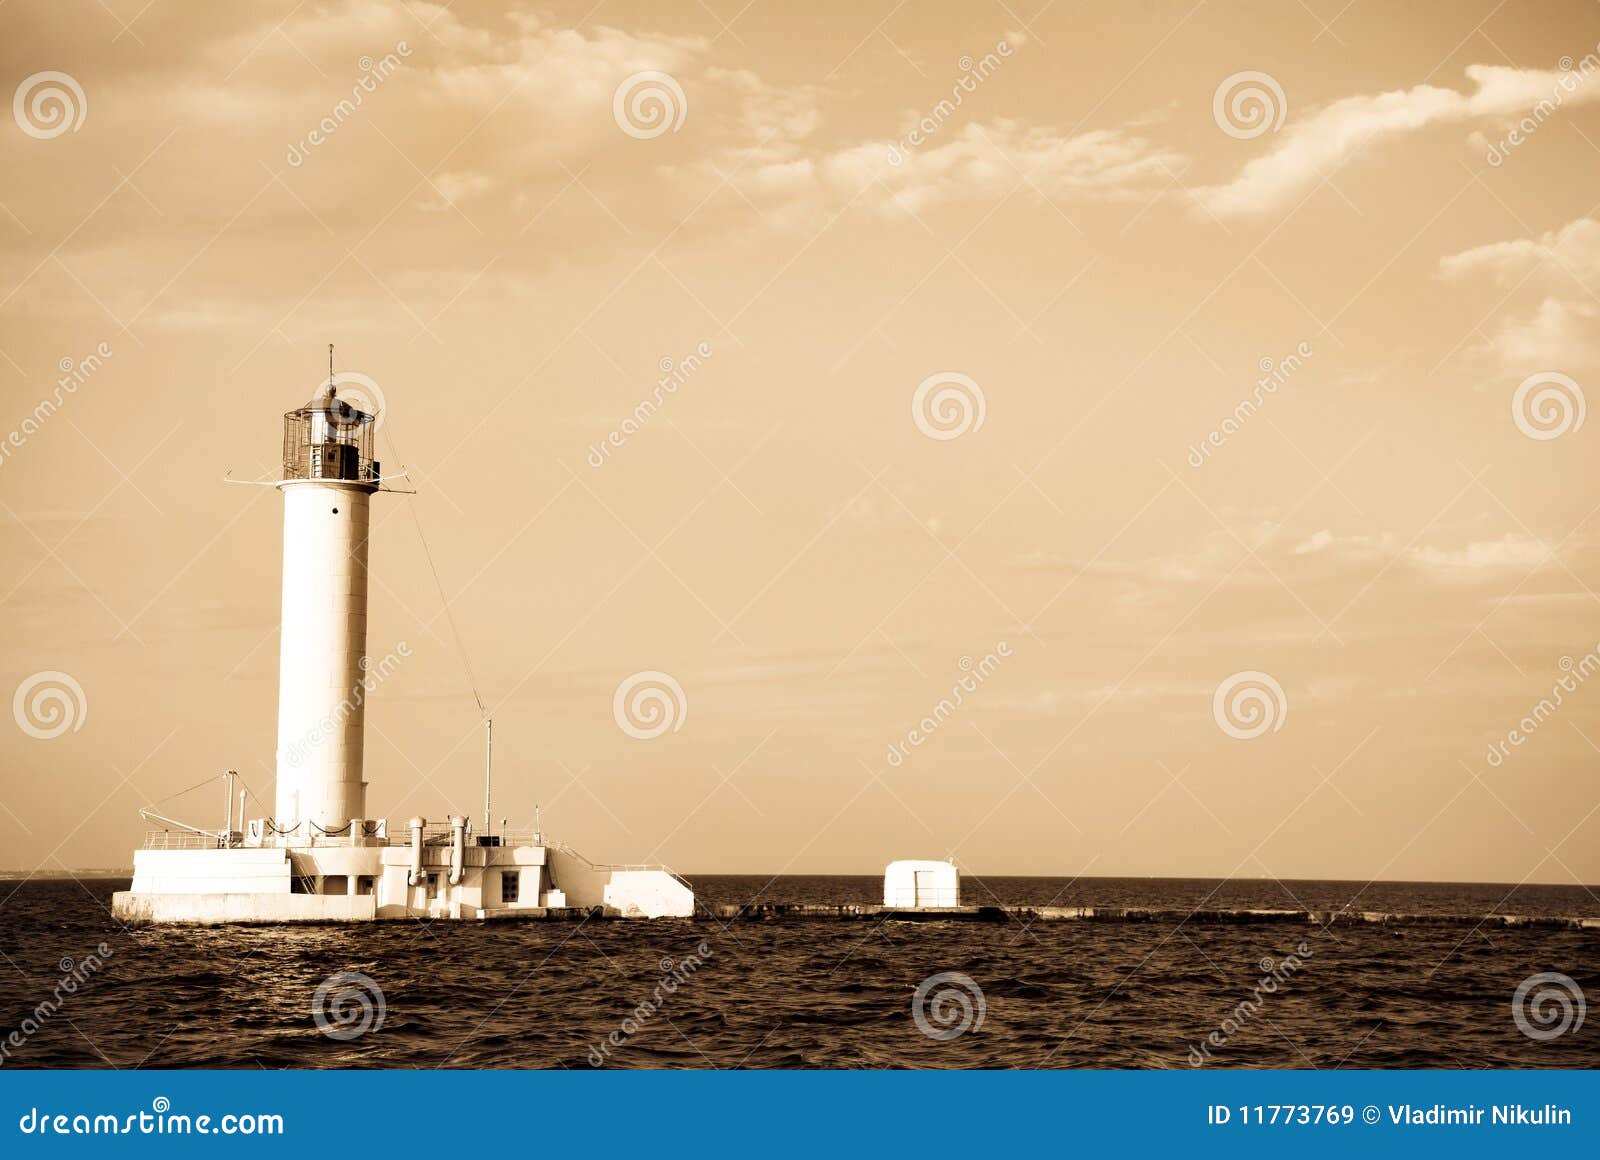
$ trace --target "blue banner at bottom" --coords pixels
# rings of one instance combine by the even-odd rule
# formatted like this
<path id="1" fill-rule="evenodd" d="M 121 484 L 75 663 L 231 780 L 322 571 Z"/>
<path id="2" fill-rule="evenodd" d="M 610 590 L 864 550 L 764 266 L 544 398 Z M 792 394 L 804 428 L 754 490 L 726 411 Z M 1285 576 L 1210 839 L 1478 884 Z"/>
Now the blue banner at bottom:
<path id="1" fill-rule="evenodd" d="M 0 1153 L 16 1157 L 91 1150 L 100 1154 L 222 1155 L 380 1148 L 485 1148 L 677 1151 L 706 1155 L 787 1155 L 827 1151 L 947 1154 L 956 1148 L 987 1156 L 1012 1145 L 1072 1155 L 1097 1146 L 1114 1149 L 1180 1147 L 1191 1153 L 1223 1155 L 1282 1148 L 1296 1155 L 1398 1154 L 1449 1148 L 1450 1155 L 1502 1154 L 1507 1147 L 1560 1148 L 1562 1154 L 1599 1155 L 1600 1073 L 1592 1072 L 723 1072 L 7 1072 L 0 1074 Z"/>

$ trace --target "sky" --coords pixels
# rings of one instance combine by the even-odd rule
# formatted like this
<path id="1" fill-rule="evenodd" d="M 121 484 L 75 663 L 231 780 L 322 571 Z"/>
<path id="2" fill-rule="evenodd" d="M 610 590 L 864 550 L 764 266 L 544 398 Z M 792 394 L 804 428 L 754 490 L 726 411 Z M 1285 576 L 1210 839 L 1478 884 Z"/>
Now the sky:
<path id="1" fill-rule="evenodd" d="M 601 862 L 663 862 L 684 873 L 877 873 L 892 858 L 952 857 L 969 873 L 1600 883 L 1600 419 L 1583 420 L 1600 377 L 1600 10 L 1590 3 L 1008 3 L 386 4 L 10 3 L 0 7 L 0 71 L 13 115 L 0 121 L 0 682 L 14 712 L 0 732 L 0 866 L 29 871 L 130 864 L 146 805 L 206 826 L 220 822 L 223 768 L 272 802 L 282 521 L 276 479 L 282 416 L 325 381 L 330 342 L 343 393 L 372 402 L 389 493 L 373 498 L 369 655 L 398 657 L 367 702 L 368 814 L 396 821 L 481 808 L 483 703 L 495 721 L 495 816 L 543 828 Z"/>

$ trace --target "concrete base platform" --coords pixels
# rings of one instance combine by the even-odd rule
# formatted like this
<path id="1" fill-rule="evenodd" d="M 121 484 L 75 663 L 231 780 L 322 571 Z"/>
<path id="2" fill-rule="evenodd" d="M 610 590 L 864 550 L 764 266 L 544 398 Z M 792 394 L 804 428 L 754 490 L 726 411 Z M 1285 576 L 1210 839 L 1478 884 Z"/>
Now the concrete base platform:
<path id="1" fill-rule="evenodd" d="M 112 915 L 124 924 L 175 923 L 198 925 L 219 925 L 237 923 L 290 923 L 363 922 L 376 920 L 373 896 L 330 896 L 284 893 L 153 893 L 126 891 L 113 893 Z"/>
<path id="2" fill-rule="evenodd" d="M 1576 929 L 1600 930 L 1600 917 L 1405 913 L 1361 911 L 1326 911 L 1259 909 L 1114 908 L 1035 906 L 969 906 L 926 908 L 900 908 L 860 904 L 758 903 L 710 907 L 706 917 L 722 920 L 772 921 L 782 919 L 825 919 L 893 921 L 972 921 L 1033 923 L 1067 921 L 1126 923 L 1219 923 L 1242 924 L 1283 923 L 1324 927 L 1337 925 L 1454 926 L 1497 928 Z"/>

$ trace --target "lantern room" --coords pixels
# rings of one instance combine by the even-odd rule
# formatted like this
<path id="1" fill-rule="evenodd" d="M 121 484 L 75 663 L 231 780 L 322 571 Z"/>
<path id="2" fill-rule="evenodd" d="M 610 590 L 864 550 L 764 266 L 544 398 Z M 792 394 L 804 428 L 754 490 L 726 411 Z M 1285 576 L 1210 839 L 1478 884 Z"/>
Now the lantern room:
<path id="1" fill-rule="evenodd" d="M 380 478 L 379 464 L 373 458 L 375 417 L 337 397 L 337 386 L 330 380 L 313 399 L 298 409 L 285 413 L 283 435 L 283 478 L 334 480 L 376 485 Z"/>

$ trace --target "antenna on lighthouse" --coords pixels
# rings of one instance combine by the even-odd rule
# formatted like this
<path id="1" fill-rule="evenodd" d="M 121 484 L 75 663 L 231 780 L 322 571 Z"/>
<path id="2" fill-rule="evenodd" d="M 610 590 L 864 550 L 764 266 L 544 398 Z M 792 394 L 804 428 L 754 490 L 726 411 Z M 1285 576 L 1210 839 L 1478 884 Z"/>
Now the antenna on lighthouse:
<path id="1" fill-rule="evenodd" d="M 487 836 L 493 833 L 491 808 L 492 768 L 492 718 L 485 718 L 486 732 L 486 758 L 484 800 L 484 835 Z"/>
<path id="2" fill-rule="evenodd" d="M 334 385 L 335 376 L 334 371 L 334 344 L 329 343 L 329 385 L 331 389 Z"/>

